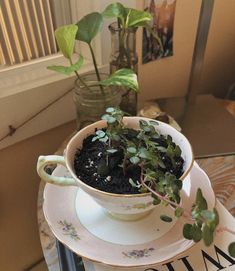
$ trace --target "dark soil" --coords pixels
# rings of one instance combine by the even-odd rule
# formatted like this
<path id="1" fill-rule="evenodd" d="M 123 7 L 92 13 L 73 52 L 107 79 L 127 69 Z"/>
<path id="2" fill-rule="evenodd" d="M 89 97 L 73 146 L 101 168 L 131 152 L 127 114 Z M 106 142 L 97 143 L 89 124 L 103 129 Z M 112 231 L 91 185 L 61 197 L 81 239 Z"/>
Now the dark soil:
<path id="1" fill-rule="evenodd" d="M 103 191 L 112 193 L 121 194 L 139 194 L 138 188 L 132 186 L 129 182 L 130 177 L 134 182 L 138 182 L 140 178 L 140 167 L 136 165 L 131 164 L 127 165 L 125 177 L 123 173 L 123 168 L 119 166 L 122 164 L 123 156 L 123 152 L 119 151 L 109 155 L 108 166 L 107 165 L 104 143 L 98 141 L 91 142 L 94 135 L 90 135 L 83 141 L 83 145 L 82 149 L 77 151 L 75 155 L 74 166 L 76 174 L 78 178 L 88 185 Z M 183 166 L 184 160 L 180 157 L 175 158 L 176 164 L 175 168 L 173 169 L 171 161 L 164 153 L 161 153 L 162 160 L 166 166 L 166 169 L 160 169 L 160 170 L 164 172 L 169 172 L 173 174 L 178 178 L 182 175 L 183 171 Z M 158 140 L 162 146 L 166 146 L 166 143 L 164 137 L 160 137 Z M 159 170 L 157 167 L 156 170 Z"/>

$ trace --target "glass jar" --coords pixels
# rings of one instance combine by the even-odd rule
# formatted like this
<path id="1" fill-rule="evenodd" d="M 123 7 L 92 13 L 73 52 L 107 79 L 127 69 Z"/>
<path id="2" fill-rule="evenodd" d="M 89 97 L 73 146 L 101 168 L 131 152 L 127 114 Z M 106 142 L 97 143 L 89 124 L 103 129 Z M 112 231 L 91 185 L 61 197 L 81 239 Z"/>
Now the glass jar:
<path id="1" fill-rule="evenodd" d="M 121 99 L 121 93 L 119 87 L 109 86 L 108 87 L 97 85 L 97 78 L 95 73 L 93 73 L 82 76 L 83 81 L 86 83 L 87 87 L 83 84 L 77 79 L 75 82 L 74 95 L 73 97 L 75 105 L 77 118 L 77 128 L 78 130 L 96 121 L 100 120 L 101 116 L 104 114 L 107 107 L 116 107 L 120 105 Z M 108 74 L 100 74 L 101 80 L 108 79 Z"/>
<path id="2" fill-rule="evenodd" d="M 118 23 L 115 22 L 109 25 L 109 29 L 111 34 L 111 44 L 110 67 L 110 73 L 112 73 L 119 69 L 124 68 L 129 68 L 133 70 L 137 75 L 138 67 L 138 57 L 136 51 L 136 34 L 137 28 L 133 28 L 123 29 L 118 26 Z M 132 115 L 136 115 L 137 111 L 137 93 L 129 89 L 122 87 L 122 100 L 120 106 L 121 109 L 131 114 Z"/>

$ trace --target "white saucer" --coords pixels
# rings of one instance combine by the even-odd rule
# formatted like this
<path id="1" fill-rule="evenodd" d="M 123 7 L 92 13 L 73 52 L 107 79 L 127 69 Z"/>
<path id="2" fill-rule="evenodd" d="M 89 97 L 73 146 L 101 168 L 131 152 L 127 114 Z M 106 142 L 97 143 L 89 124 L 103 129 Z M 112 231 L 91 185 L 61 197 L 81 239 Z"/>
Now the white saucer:
<path id="1" fill-rule="evenodd" d="M 169 207 L 164 207 L 163 205 L 159 205 L 149 214 L 143 218 L 138 220 L 132 221 L 125 221 L 117 219 L 113 217 L 99 205 L 87 194 L 80 189 L 79 189 L 77 194 L 76 201 L 76 211 L 78 218 L 83 226 L 92 234 L 96 237 L 108 242 L 116 244 L 125 245 L 140 245 L 151 241 L 159 238 L 164 235 L 174 226 L 177 221 L 175 217 L 173 208 Z M 170 223 L 163 222 L 160 218 L 162 214 L 169 216 L 174 220 Z"/>
<path id="2" fill-rule="evenodd" d="M 182 227 L 185 222 L 183 217 L 171 223 L 167 223 L 159 224 L 159 211 L 155 210 L 148 216 L 138 221 L 127 222 L 116 220 L 106 215 L 103 211 L 87 194 L 75 187 L 60 187 L 55 185 L 47 184 L 44 191 L 44 197 L 43 210 L 47 221 L 56 238 L 73 251 L 83 257 L 96 262 L 118 267 L 123 267 L 148 266 L 164 262 L 190 248 L 194 243 L 183 238 L 182 233 Z M 191 172 L 184 182 L 183 186 L 182 201 L 185 208 L 190 209 L 192 203 L 195 199 L 196 192 L 198 187 L 202 189 L 204 196 L 207 200 L 210 209 L 215 206 L 215 197 L 209 179 L 202 169 L 201 170 L 195 162 Z M 53 173 L 58 176 L 63 176 L 69 174 L 65 168 L 58 166 Z M 164 214 L 174 212 L 168 207 L 164 210 Z"/>

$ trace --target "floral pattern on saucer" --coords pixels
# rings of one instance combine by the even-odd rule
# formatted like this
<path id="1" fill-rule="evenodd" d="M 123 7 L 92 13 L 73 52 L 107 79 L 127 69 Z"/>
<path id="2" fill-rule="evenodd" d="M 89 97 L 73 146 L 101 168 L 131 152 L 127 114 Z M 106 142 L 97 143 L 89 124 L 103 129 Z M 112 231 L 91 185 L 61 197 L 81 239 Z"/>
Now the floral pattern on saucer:
<path id="1" fill-rule="evenodd" d="M 114 266 L 118 268 L 143 267 L 159 264 L 179 255 L 183 252 L 192 247 L 195 243 L 191 240 L 187 240 L 180 234 L 182 231 L 182 224 L 185 218 L 181 217 L 171 230 L 159 238 L 153 238 L 149 241 L 136 244 L 128 244 L 109 242 L 95 236 L 84 226 L 78 218 L 75 206 L 76 200 L 80 200 L 78 192 L 78 188 L 73 186 L 64 188 L 50 184 L 46 184 L 44 191 L 44 195 L 43 210 L 48 223 L 57 239 L 74 252 L 92 261 Z M 195 198 L 198 186 L 200 186 L 208 200 L 209 208 L 215 207 L 215 196 L 208 177 L 200 167 L 195 163 L 190 174 L 184 182 L 183 186 L 184 208 L 191 208 L 191 203 Z M 64 167 L 58 166 L 53 173 L 58 176 L 63 176 L 65 173 Z M 158 228 L 156 224 L 156 233 Z M 93 249 L 95 247 L 100 249 Z"/>
<path id="2" fill-rule="evenodd" d="M 151 247 L 152 248 L 147 248 L 140 250 L 133 250 L 125 252 L 122 252 L 122 253 L 125 257 L 137 259 L 145 257 L 149 257 L 152 251 L 156 250 L 155 249 Z"/>
<path id="3" fill-rule="evenodd" d="M 62 230 L 64 235 L 68 235 L 69 236 L 76 241 L 80 239 L 75 228 L 72 224 L 73 223 L 70 223 L 65 220 L 60 220 L 58 223 L 60 226 Z"/>

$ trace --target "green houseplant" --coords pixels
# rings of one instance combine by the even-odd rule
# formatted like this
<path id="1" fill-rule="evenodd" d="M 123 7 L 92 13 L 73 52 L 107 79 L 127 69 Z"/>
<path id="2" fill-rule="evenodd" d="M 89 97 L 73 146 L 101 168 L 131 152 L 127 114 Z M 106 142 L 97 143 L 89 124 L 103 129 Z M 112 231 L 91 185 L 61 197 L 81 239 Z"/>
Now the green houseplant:
<path id="1" fill-rule="evenodd" d="M 107 123 L 107 129 L 97 130 L 91 141 L 93 142 L 100 141 L 104 146 L 105 163 L 96 171 L 101 175 L 108 175 L 108 170 L 113 154 L 119 152 L 122 148 L 122 158 L 120 164 L 123 170 L 123 177 L 127 174 L 128 167 L 135 166 L 134 171 L 139 167 L 140 172 L 138 181 L 129 178 L 129 183 L 141 193 L 151 192 L 153 200 L 153 205 L 164 204 L 165 206 L 170 205 L 175 209 L 175 215 L 177 218 L 184 216 L 188 221 L 183 228 L 183 236 L 187 239 L 198 242 L 202 239 L 207 247 L 212 244 L 214 237 L 216 231 L 221 231 L 221 229 L 217 229 L 219 222 L 219 216 L 216 208 L 209 210 L 207 202 L 203 195 L 202 190 L 198 188 L 195 201 L 192 205 L 191 209 L 187 210 L 180 205 L 180 191 L 182 188 L 182 182 L 179 178 L 182 174 L 181 168 L 183 161 L 181 158 L 181 148 L 173 142 L 170 136 L 161 136 L 157 131 L 158 122 L 154 121 L 139 120 L 140 131 L 136 132 L 127 128 L 123 122 L 124 112 L 116 108 L 108 108 L 102 117 Z M 172 218 L 164 214 L 159 217 L 164 221 L 168 223 L 172 222 Z M 235 242 L 229 246 L 229 253 L 234 257 L 234 250 Z"/>
<path id="2" fill-rule="evenodd" d="M 104 112 L 106 106 L 118 106 L 121 98 L 121 90 L 125 89 L 122 98 L 125 111 L 135 115 L 137 103 L 136 97 L 138 89 L 137 76 L 137 68 L 136 53 L 129 47 L 132 43 L 135 49 L 135 40 L 130 42 L 131 38 L 131 33 L 135 33 L 138 26 L 144 26 L 151 30 L 148 23 L 151 19 L 151 15 L 147 12 L 125 7 L 119 3 L 108 5 L 102 13 L 94 12 L 86 15 L 74 25 L 66 25 L 58 28 L 55 32 L 56 41 L 61 52 L 67 60 L 68 58 L 69 66 L 64 66 L 50 65 L 48 69 L 67 75 L 75 73 L 77 78 L 75 85 L 75 91 L 74 98 L 77 112 L 77 116 L 80 128 L 97 120 Z M 118 38 L 118 53 L 116 58 L 111 62 L 110 76 L 100 74 L 92 45 L 92 42 L 95 37 L 102 29 L 104 18 L 116 18 L 119 27 Z M 94 75 L 80 76 L 79 71 L 83 64 L 84 60 L 82 54 L 74 64 L 72 61 L 72 56 L 76 40 L 86 43 L 90 51 L 95 71 Z M 129 98 L 134 100 L 129 104 Z M 158 37 L 155 35 L 159 41 Z"/>
<path id="3" fill-rule="evenodd" d="M 76 74 L 77 79 L 75 83 L 75 90 L 74 97 L 79 125 L 78 125 L 80 129 L 89 123 L 96 121 L 104 112 L 105 109 L 108 105 L 113 106 L 119 105 L 120 101 L 120 96 L 117 87 L 124 84 L 136 92 L 138 89 L 137 75 L 130 69 L 121 69 L 102 80 L 102 76 L 98 70 L 95 58 L 90 42 L 98 32 L 99 28 L 88 31 L 85 27 L 89 26 L 88 22 L 84 23 L 84 21 L 93 21 L 96 14 L 93 13 L 84 17 L 77 25 L 68 25 L 60 27 L 55 31 L 55 35 L 58 46 L 64 57 L 68 59 L 70 66 L 61 66 L 53 65 L 48 67 L 48 69 L 67 75 L 74 73 Z M 84 77 L 79 74 L 79 69 L 83 66 L 84 59 L 81 54 L 75 63 L 72 62 L 72 56 L 76 39 L 76 37 L 83 40 L 88 43 L 91 50 L 95 71 L 96 78 L 90 77 L 93 79 L 88 80 L 90 75 Z M 93 107 L 95 103 L 97 107 Z"/>
<path id="4" fill-rule="evenodd" d="M 152 30 L 149 23 L 153 17 L 147 12 L 126 7 L 119 2 L 108 5 L 102 13 L 105 18 L 111 18 L 117 20 L 109 25 L 109 28 L 111 36 L 111 44 L 110 67 L 110 72 L 112 73 L 118 69 L 123 68 L 130 68 L 138 74 L 138 56 L 136 50 L 136 33 L 139 27 L 146 27 L 153 35 L 157 41 L 161 49 L 162 47 L 161 41 L 158 37 Z M 122 97 L 121 108 L 132 115 L 136 115 L 137 109 L 137 93 L 133 92 L 129 89 L 127 87 L 123 87 L 122 92 Z"/>

